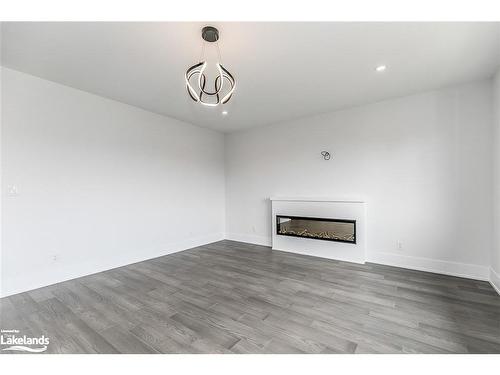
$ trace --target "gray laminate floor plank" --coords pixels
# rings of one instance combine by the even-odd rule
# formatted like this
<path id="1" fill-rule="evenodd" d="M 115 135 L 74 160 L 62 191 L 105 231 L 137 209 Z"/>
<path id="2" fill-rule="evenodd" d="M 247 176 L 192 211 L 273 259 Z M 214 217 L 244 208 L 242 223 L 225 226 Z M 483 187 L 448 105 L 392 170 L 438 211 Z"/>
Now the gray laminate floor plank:
<path id="1" fill-rule="evenodd" d="M 102 336 L 121 353 L 126 354 L 145 354 L 158 353 L 158 351 L 128 331 L 119 326 L 115 326 L 107 329 L 102 332 Z"/>
<path id="2" fill-rule="evenodd" d="M 267 247 L 226 240 L 7 297 L 0 300 L 0 329 L 19 329 L 22 334 L 37 336 L 43 334 L 51 339 L 47 353 L 500 353 L 500 298 L 489 283 L 480 281 L 368 263 L 363 265 L 271 250 Z"/>

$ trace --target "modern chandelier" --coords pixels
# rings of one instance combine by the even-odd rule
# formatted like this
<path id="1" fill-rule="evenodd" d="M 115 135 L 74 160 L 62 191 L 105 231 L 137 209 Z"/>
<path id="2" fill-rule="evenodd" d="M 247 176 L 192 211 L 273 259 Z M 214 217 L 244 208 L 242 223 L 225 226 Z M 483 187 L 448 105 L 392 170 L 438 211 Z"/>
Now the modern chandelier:
<path id="1" fill-rule="evenodd" d="M 187 90 L 190 96 L 193 100 L 206 106 L 210 106 L 214 107 L 226 103 L 230 100 L 235 88 L 235 80 L 231 73 L 222 66 L 220 50 L 218 45 L 219 33 L 215 27 L 207 26 L 202 29 L 202 37 L 204 41 L 202 47 L 200 62 L 190 67 L 186 72 L 185 77 Z M 207 78 L 204 72 L 207 67 L 207 62 L 204 57 L 205 42 L 216 43 L 217 51 L 219 60 L 216 64 L 218 74 L 215 79 L 212 92 L 207 86 Z"/>

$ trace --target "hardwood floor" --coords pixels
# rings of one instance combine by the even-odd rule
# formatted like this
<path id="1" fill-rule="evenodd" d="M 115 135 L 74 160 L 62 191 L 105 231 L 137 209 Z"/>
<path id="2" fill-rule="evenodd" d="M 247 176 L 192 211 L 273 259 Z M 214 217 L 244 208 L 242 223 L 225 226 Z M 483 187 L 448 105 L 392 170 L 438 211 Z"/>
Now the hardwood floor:
<path id="1" fill-rule="evenodd" d="M 372 264 L 361 265 L 274 251 L 267 247 L 228 241 L 216 243 L 0 299 L 2 329 L 19 329 L 22 334 L 37 336 L 43 334 L 51 339 L 46 353 L 465 353 L 500 353 L 500 298 L 488 283 L 484 282 Z"/>

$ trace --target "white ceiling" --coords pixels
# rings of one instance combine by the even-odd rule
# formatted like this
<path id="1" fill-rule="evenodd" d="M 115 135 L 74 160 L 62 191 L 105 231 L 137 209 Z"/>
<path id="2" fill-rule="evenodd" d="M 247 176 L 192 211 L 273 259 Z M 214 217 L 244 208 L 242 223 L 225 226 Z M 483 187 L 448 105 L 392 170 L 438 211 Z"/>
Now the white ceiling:
<path id="1" fill-rule="evenodd" d="M 37 76 L 202 126 L 224 131 L 231 131 L 278 122 L 468 81 L 489 77 L 500 64 L 500 23 L 211 23 L 221 31 L 220 46 L 224 65 L 237 79 L 237 87 L 232 99 L 225 107 L 229 114 L 222 117 L 222 107 L 210 108 L 194 103 L 187 95 L 183 76 L 187 68 L 199 60 L 201 49 L 201 23 L 61 23 L 2 23 L 2 65 Z M 385 73 L 375 73 L 375 66 L 385 63 L 388 67 Z M 211 45 L 207 45 L 208 58 L 212 57 Z"/>

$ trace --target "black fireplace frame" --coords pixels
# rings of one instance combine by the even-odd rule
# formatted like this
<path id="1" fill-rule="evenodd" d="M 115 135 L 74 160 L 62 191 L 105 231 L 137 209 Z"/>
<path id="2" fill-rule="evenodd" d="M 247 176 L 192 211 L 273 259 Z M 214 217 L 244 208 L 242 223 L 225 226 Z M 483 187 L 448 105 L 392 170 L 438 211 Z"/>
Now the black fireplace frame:
<path id="1" fill-rule="evenodd" d="M 288 236 L 316 240 L 321 240 L 339 242 L 353 244 L 357 244 L 356 220 L 338 219 L 327 218 L 309 217 L 302 216 L 280 215 L 276 215 L 276 234 L 282 236 Z M 279 233 L 280 227 L 279 218 L 302 219 L 316 221 L 338 222 L 343 223 L 349 223 L 354 224 L 353 241 L 339 239 L 312 237 L 303 236 L 295 234 L 287 234 Z"/>

